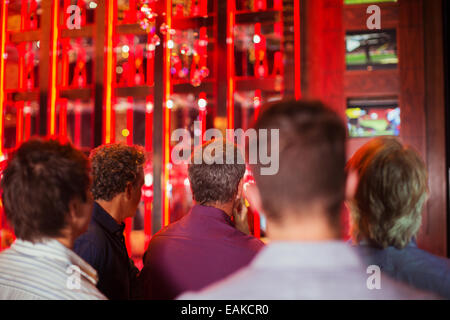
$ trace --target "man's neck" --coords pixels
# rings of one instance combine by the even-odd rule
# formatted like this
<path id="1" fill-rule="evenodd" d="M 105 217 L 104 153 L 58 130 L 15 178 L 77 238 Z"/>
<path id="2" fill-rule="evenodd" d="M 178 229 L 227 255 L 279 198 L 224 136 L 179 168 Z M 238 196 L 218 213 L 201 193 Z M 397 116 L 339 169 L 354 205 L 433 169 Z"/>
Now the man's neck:
<path id="1" fill-rule="evenodd" d="M 116 222 L 120 224 L 122 223 L 124 219 L 121 214 L 123 211 L 120 206 L 120 202 L 118 199 L 114 198 L 110 201 L 107 201 L 99 199 L 100 200 L 96 200 L 97 204 L 101 206 Z"/>
<path id="2" fill-rule="evenodd" d="M 327 218 L 327 216 L 321 212 L 310 212 L 286 215 L 285 219 L 281 221 L 272 221 L 268 220 L 267 235 L 270 240 L 275 241 L 295 241 L 304 242 L 327 241 L 331 241 L 339 239 L 339 227 L 331 224 Z"/>
<path id="3" fill-rule="evenodd" d="M 75 239 L 69 234 L 68 233 L 64 233 L 61 237 L 58 237 L 54 239 L 56 240 L 66 247 L 71 250 L 73 250 L 74 243 Z"/>
<path id="4" fill-rule="evenodd" d="M 224 211 L 227 215 L 231 217 L 233 213 L 233 204 L 232 202 L 229 202 L 225 203 L 211 203 L 203 204 L 206 206 L 213 207 L 220 210 Z"/>

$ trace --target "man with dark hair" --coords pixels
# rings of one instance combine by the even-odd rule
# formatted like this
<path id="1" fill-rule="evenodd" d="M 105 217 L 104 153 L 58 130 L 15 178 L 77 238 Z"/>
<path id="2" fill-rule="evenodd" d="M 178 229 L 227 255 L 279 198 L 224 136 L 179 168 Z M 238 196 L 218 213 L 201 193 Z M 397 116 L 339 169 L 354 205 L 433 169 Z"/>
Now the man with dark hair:
<path id="1" fill-rule="evenodd" d="M 75 239 L 87 229 L 91 214 L 93 200 L 90 190 L 89 162 L 86 156 L 69 144 L 62 145 L 56 141 L 31 140 L 22 144 L 10 160 L 3 174 L 1 184 L 3 192 L 2 197 L 5 214 L 14 230 L 17 239 L 10 248 L 0 254 L 0 299 L 106 299 L 96 288 L 97 276 L 96 271 L 71 250 Z"/>
<path id="2" fill-rule="evenodd" d="M 249 263 L 256 253 L 263 247 L 263 242 L 239 230 L 244 230 L 249 233 L 245 214 L 238 210 L 238 205 L 241 201 L 245 164 L 235 145 L 214 139 L 195 150 L 188 168 L 189 181 L 196 204 L 187 215 L 163 229 L 152 238 L 145 256 L 144 266 L 140 276 L 140 284 L 143 289 L 143 299 L 173 299 L 183 292 L 189 290 L 198 290 L 228 275 Z M 232 159 L 231 163 L 225 162 L 228 154 L 228 159 Z M 232 216 L 237 224 L 233 225 Z"/>
<path id="3" fill-rule="evenodd" d="M 185 294 L 180 299 L 357 299 L 372 299 L 419 298 L 426 297 L 405 286 L 398 284 L 387 278 L 383 278 L 380 284 L 376 268 L 366 270 L 351 246 L 339 240 L 340 234 L 340 212 L 345 198 L 353 193 L 356 178 L 353 172 L 346 177 L 345 168 L 346 154 L 345 150 L 346 136 L 346 128 L 338 115 L 318 102 L 286 101 L 265 108 L 256 123 L 256 129 L 279 129 L 279 172 L 273 175 L 261 175 L 259 162 L 252 167 L 256 184 L 246 189 L 246 196 L 252 205 L 267 217 L 267 235 L 270 242 L 254 259 L 248 267 L 244 268 L 230 277 L 203 290 L 199 293 Z M 271 145 L 266 141 L 259 139 L 258 146 Z"/>
<path id="4" fill-rule="evenodd" d="M 98 289 L 110 299 L 119 300 L 124 300 L 132 298 L 134 294 L 134 287 L 137 276 L 138 270 L 128 255 L 123 234 L 125 226 L 124 220 L 135 215 L 138 206 L 141 198 L 141 190 L 144 183 L 144 176 L 143 167 L 145 160 L 144 152 L 138 146 L 128 146 L 124 144 L 111 144 L 98 147 L 92 151 L 90 156 L 92 164 L 93 176 L 93 183 L 92 192 L 95 200 L 93 210 L 92 218 L 87 232 L 76 240 L 74 250 L 97 270 L 99 276 Z"/>

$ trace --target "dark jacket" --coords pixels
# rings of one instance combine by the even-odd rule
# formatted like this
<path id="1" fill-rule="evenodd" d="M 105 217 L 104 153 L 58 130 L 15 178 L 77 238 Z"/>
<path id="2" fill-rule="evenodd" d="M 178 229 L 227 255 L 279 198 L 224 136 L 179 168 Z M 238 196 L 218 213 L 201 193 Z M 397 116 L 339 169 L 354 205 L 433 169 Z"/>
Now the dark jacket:
<path id="1" fill-rule="evenodd" d="M 119 224 L 96 202 L 94 204 L 92 218 L 87 232 L 80 236 L 75 242 L 74 251 L 87 262 L 97 271 L 99 279 L 97 287 L 108 299 L 115 300 L 127 300 L 133 297 L 133 291 L 136 281 L 138 270 L 128 255 L 123 234 L 125 223 Z"/>

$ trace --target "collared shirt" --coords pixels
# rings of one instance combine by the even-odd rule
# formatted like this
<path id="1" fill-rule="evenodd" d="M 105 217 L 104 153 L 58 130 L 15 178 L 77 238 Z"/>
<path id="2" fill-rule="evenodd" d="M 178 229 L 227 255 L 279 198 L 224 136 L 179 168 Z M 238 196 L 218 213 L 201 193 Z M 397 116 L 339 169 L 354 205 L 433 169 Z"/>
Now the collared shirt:
<path id="1" fill-rule="evenodd" d="M 187 215 L 178 221 L 173 223 L 154 236 L 150 242 L 144 261 L 144 266 L 139 279 L 144 290 L 144 299 L 172 299 L 181 293 L 188 290 L 198 290 L 213 282 L 223 278 L 249 263 L 256 254 L 264 245 L 260 240 L 245 234 L 235 228 L 230 218 L 224 211 L 209 206 L 195 205 Z"/>
<path id="2" fill-rule="evenodd" d="M 73 252 L 58 241 L 53 239 L 47 239 L 40 242 L 34 243 L 17 239 L 10 248 L 0 253 L 0 299 L 22 300 L 49 299 L 65 300 L 70 299 L 81 299 L 85 300 L 96 299 L 106 299 L 95 286 L 97 282 L 97 275 L 94 269 Z"/>
<path id="3" fill-rule="evenodd" d="M 87 232 L 78 238 L 75 242 L 74 251 L 97 270 L 99 280 L 97 286 L 100 291 L 110 299 L 117 300 L 126 300 L 132 298 L 132 287 L 137 276 L 138 270 L 134 265 L 128 255 L 123 234 L 125 225 L 117 223 L 98 203 L 94 202 L 92 218 Z"/>
<path id="4" fill-rule="evenodd" d="M 414 240 L 401 250 L 394 247 L 388 247 L 384 249 L 374 248 L 363 242 L 356 246 L 358 252 L 367 264 L 379 265 L 381 269 L 392 277 L 400 281 L 408 283 L 420 289 L 434 292 L 447 299 L 450 299 L 450 260 L 445 258 L 439 257 L 418 248 Z"/>
<path id="5" fill-rule="evenodd" d="M 249 299 L 253 300 L 304 299 L 411 299 L 438 298 L 432 295 L 417 291 L 403 284 L 395 282 L 382 274 L 380 278 L 380 290 L 371 285 L 377 282 L 372 282 L 371 273 L 367 273 L 355 251 L 349 245 L 339 241 L 309 242 L 293 242 L 271 242 L 257 255 L 250 265 L 231 276 L 197 293 L 190 293 L 182 295 L 180 299 L 242 300 Z"/>

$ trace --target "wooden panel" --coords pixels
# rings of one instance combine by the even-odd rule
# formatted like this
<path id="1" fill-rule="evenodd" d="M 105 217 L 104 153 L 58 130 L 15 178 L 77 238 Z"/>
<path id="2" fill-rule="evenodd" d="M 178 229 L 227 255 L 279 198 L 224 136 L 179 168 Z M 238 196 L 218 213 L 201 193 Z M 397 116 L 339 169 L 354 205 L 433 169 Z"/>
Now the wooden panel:
<path id="1" fill-rule="evenodd" d="M 427 224 L 427 233 L 432 235 L 431 241 L 433 246 L 431 248 L 434 253 L 445 256 L 447 252 L 447 192 L 445 154 L 445 121 L 444 116 L 445 112 L 444 79 L 444 65 L 442 35 L 442 0 L 436 0 L 434 1 L 425 1 L 424 4 L 425 75 L 425 105 L 427 117 L 426 122 L 427 127 L 426 131 L 427 143 L 427 163 L 429 175 L 429 179 L 430 197 L 427 203 L 427 209 L 430 214 L 430 218 Z"/>
<path id="2" fill-rule="evenodd" d="M 191 83 L 187 82 L 179 83 L 175 83 L 177 82 L 173 81 L 173 93 L 192 93 L 196 95 L 197 95 L 201 92 L 212 93 L 214 89 L 214 85 L 213 81 L 205 80 L 197 87 L 193 87 Z"/>
<path id="3" fill-rule="evenodd" d="M 235 20 L 236 24 L 246 24 L 263 23 L 265 22 L 272 23 L 275 21 L 279 21 L 281 15 L 279 11 L 278 10 L 274 10 L 272 11 L 268 10 L 266 11 L 254 12 L 250 12 L 236 13 L 236 15 Z"/>
<path id="4" fill-rule="evenodd" d="M 147 35 L 147 32 L 140 27 L 139 24 L 126 24 L 122 25 L 117 25 L 116 28 L 116 34 L 126 34 L 143 35 Z"/>
<path id="5" fill-rule="evenodd" d="M 153 87 L 151 87 L 143 85 L 144 86 L 124 87 L 119 87 L 115 89 L 115 96 L 120 97 L 126 97 L 131 96 L 135 98 L 140 98 L 144 99 L 148 97 L 151 94 L 153 94 Z"/>
<path id="6" fill-rule="evenodd" d="M 210 16 L 206 17 L 195 17 L 179 18 L 175 18 L 173 19 L 172 28 L 175 29 L 191 29 L 203 27 L 203 26 L 208 27 L 213 26 L 214 21 L 214 17 Z"/>
<path id="7" fill-rule="evenodd" d="M 361 147 L 371 139 L 372 138 L 349 138 L 347 142 L 347 150 L 346 155 L 347 153 L 347 159 L 350 159 L 353 154 Z"/>
<path id="8" fill-rule="evenodd" d="M 92 25 L 89 25 L 82 27 L 79 29 L 71 29 L 73 30 L 67 29 L 61 29 L 60 33 L 60 37 L 63 38 L 71 38 L 88 37 L 92 37 L 94 29 Z"/>
<path id="9" fill-rule="evenodd" d="M 316 0 L 312 1 L 306 1 L 305 6 L 306 8 L 302 14 L 301 19 L 307 18 L 307 28 L 301 44 L 307 48 L 304 52 L 305 57 L 302 61 L 304 73 L 302 77 L 305 81 L 302 84 L 302 95 L 306 98 L 322 100 L 328 105 L 339 112 L 344 118 L 345 114 L 344 79 L 345 65 L 345 50 L 344 31 L 342 18 L 343 10 L 343 2 L 338 0 Z"/>
<path id="10" fill-rule="evenodd" d="M 37 91 L 21 91 L 19 92 L 10 92 L 9 91 L 7 100 L 18 101 L 35 101 L 39 99 L 39 92 Z"/>
<path id="11" fill-rule="evenodd" d="M 13 43 L 27 42 L 32 41 L 36 41 L 40 40 L 41 32 L 40 30 L 30 30 L 32 31 L 19 32 L 15 32 L 10 34 L 10 41 Z"/>
<path id="12" fill-rule="evenodd" d="M 236 84 L 236 91 L 252 91 L 256 89 L 254 88 L 257 88 L 263 91 L 276 92 L 275 88 L 277 87 L 275 83 L 276 83 L 276 79 L 274 77 L 270 78 L 269 77 L 265 78 L 260 78 L 246 77 L 244 78 L 236 78 L 235 82 Z"/>
<path id="13" fill-rule="evenodd" d="M 344 88 L 346 96 L 397 96 L 400 88 L 398 70 L 377 70 L 375 71 L 354 71 L 346 72 L 344 79 Z"/>
<path id="14" fill-rule="evenodd" d="M 365 4 L 363 5 L 346 5 L 344 11 L 344 28 L 347 30 L 367 30 L 366 22 L 369 16 L 366 12 L 367 8 L 370 4 Z M 396 28 L 398 24 L 398 7 L 397 3 L 376 3 L 380 7 L 381 13 L 381 29 L 389 29 Z"/>
<path id="15" fill-rule="evenodd" d="M 399 71 L 401 86 L 400 104 L 402 116 L 402 120 L 401 137 L 404 142 L 411 145 L 416 148 L 428 165 L 427 126 L 427 116 L 425 96 L 424 33 L 423 15 L 424 1 L 420 0 L 399 0 L 399 26 L 398 30 L 399 52 Z M 422 220 L 422 225 L 418 235 L 418 246 L 437 255 L 444 255 L 445 241 L 445 230 L 440 226 L 445 225 L 445 220 L 442 220 L 442 213 L 434 210 L 433 206 L 428 202 L 423 211 Z M 434 193 L 430 197 L 435 198 Z"/>
<path id="16" fill-rule="evenodd" d="M 93 94 L 92 93 L 93 90 L 88 88 L 76 88 L 78 89 L 73 89 L 61 90 L 60 93 L 60 97 L 62 98 L 66 98 L 70 100 L 74 100 L 78 99 L 85 100 L 89 100 L 91 99 Z"/>

